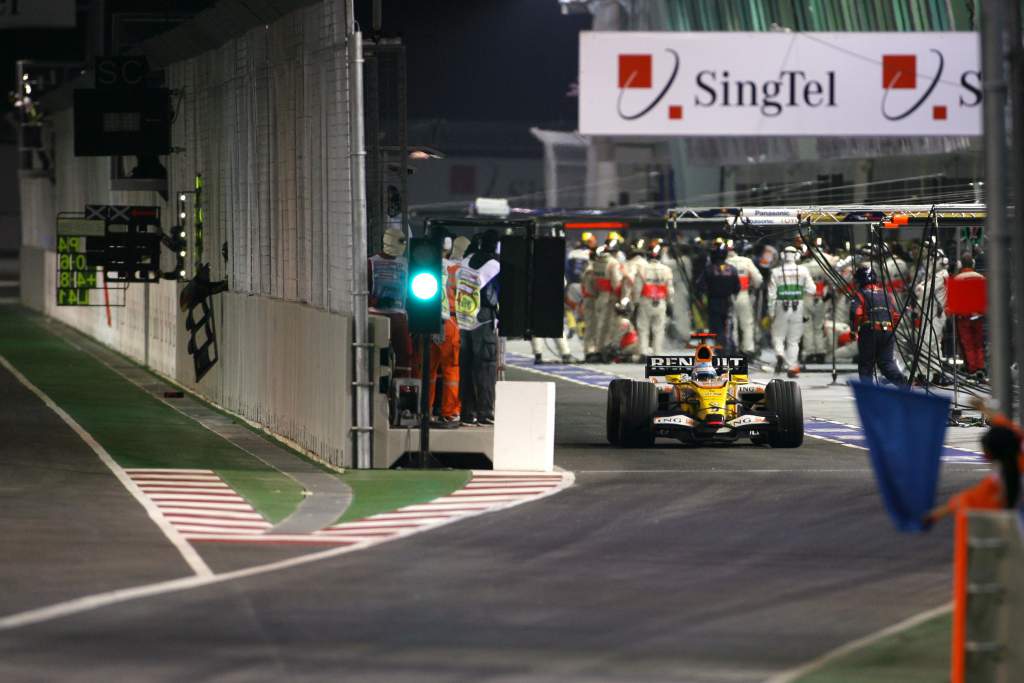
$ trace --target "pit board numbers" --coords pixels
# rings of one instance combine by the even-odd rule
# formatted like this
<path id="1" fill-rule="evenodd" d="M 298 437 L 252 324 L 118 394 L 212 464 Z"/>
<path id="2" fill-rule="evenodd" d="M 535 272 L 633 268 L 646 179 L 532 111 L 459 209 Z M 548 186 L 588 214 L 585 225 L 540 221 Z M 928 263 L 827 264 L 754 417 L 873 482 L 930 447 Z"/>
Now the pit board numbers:
<path id="1" fill-rule="evenodd" d="M 58 306 L 84 306 L 95 305 L 90 296 L 91 292 L 101 285 L 98 265 L 90 265 L 87 253 L 87 239 L 103 239 L 104 221 L 73 218 L 59 218 L 57 233 L 57 254 L 56 293 Z"/>

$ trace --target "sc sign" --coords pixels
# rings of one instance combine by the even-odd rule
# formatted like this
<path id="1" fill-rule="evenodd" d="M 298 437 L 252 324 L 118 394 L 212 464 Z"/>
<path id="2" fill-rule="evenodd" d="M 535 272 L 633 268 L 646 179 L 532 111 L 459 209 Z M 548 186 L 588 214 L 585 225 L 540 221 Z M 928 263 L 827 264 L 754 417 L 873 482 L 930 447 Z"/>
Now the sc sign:
<path id="1" fill-rule="evenodd" d="M 100 89 L 115 89 L 140 88 L 145 86 L 145 79 L 149 69 L 146 57 L 136 56 L 138 57 L 100 57 L 95 60 L 95 88 Z"/>
<path id="2" fill-rule="evenodd" d="M 911 136 L 934 135 L 976 136 L 981 134 L 981 82 L 977 33 L 848 33 L 582 32 L 580 42 L 580 133 L 593 135 L 726 136 L 818 135 L 823 136 Z"/>

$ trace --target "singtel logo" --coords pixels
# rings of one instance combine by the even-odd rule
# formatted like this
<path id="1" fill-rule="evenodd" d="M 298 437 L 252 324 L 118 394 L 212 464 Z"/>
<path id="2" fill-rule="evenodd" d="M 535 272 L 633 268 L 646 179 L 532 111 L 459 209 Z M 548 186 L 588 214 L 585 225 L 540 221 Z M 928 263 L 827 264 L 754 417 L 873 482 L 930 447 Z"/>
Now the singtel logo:
<path id="1" fill-rule="evenodd" d="M 883 95 L 881 103 L 881 113 L 887 120 L 898 121 L 908 117 L 920 109 L 925 102 L 929 100 L 942 78 L 945 62 L 942 52 L 936 49 L 929 50 L 936 58 L 934 73 L 929 79 L 921 95 L 915 99 L 911 98 L 909 104 L 895 105 L 900 110 L 893 114 L 889 108 L 890 97 L 900 99 L 892 93 L 899 90 L 918 91 L 918 62 L 917 55 L 882 55 L 882 81 Z M 967 100 L 962 92 L 957 99 L 960 107 L 976 107 L 981 101 L 980 72 L 967 70 L 960 75 L 959 86 L 969 95 Z M 946 120 L 948 115 L 948 103 L 939 103 L 932 106 L 931 114 L 933 120 Z"/>
<path id="2" fill-rule="evenodd" d="M 627 54 L 619 55 L 618 74 L 619 95 L 617 102 L 618 115 L 625 120 L 635 120 L 641 118 L 655 108 L 665 96 L 674 83 L 679 71 L 680 61 L 678 53 L 670 48 L 666 48 L 666 52 L 670 54 L 673 60 L 670 75 L 656 96 L 634 113 L 627 113 L 623 111 L 623 100 L 628 89 L 652 89 L 653 56 L 649 54 Z M 669 107 L 669 118 L 682 119 L 682 106 L 676 105 Z"/>
<path id="3" fill-rule="evenodd" d="M 839 81 L 836 70 L 826 70 L 816 73 L 809 70 L 794 69 L 780 70 L 777 78 L 762 80 L 738 78 L 728 70 L 704 69 L 695 73 L 692 103 L 696 108 L 741 107 L 756 108 L 763 117 L 774 118 L 794 108 L 836 108 L 840 102 Z M 619 54 L 617 113 L 623 120 L 634 121 L 660 109 L 659 105 L 668 99 L 680 73 L 681 59 L 675 50 L 667 47 L 655 70 L 655 54 Z M 900 121 L 912 116 L 930 99 L 941 81 L 945 65 L 944 55 L 938 49 L 930 49 L 935 58 L 934 74 L 926 76 L 927 84 L 919 96 L 904 97 L 900 91 L 918 92 L 918 57 L 912 54 L 882 56 L 882 82 L 881 113 L 888 121 Z M 962 91 L 958 98 L 959 107 L 977 107 L 981 101 L 980 72 L 967 70 L 960 75 L 959 84 Z M 677 100 L 659 110 L 671 120 L 683 120 L 684 105 Z M 933 104 L 932 120 L 947 120 L 948 103 Z M 655 73 L 668 74 L 655 85 Z M 862 98 L 867 93 L 852 93 Z M 654 95 L 640 96 L 654 90 Z"/>

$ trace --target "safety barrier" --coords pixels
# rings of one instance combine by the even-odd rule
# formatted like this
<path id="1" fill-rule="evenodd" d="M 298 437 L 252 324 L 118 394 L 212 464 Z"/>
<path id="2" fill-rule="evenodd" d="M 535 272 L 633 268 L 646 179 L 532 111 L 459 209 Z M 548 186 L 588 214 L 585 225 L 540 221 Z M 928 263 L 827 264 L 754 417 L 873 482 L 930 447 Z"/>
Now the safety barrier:
<path id="1" fill-rule="evenodd" d="M 496 411 L 496 423 L 494 431 L 494 469 L 499 470 L 553 471 L 555 412 L 555 382 L 497 382 Z"/>
<path id="2" fill-rule="evenodd" d="M 177 319 L 177 283 L 168 281 L 147 285 L 134 285 L 128 290 L 126 306 L 113 309 L 110 324 L 96 307 L 57 307 L 55 300 L 56 254 L 52 251 L 23 246 L 21 253 L 22 302 L 176 381 L 222 407 L 260 425 L 333 466 L 351 465 L 351 407 L 349 402 L 351 317 L 295 302 L 229 292 L 222 295 L 215 306 L 221 360 L 200 383 L 194 382 L 191 357 L 187 355 L 184 326 Z"/>
<path id="3" fill-rule="evenodd" d="M 1024 559 L 1024 513 L 1005 511 L 973 511 L 959 515 L 957 521 L 954 573 L 954 602 L 951 681 L 955 683 L 993 682 L 998 683 L 1024 680 Z"/>

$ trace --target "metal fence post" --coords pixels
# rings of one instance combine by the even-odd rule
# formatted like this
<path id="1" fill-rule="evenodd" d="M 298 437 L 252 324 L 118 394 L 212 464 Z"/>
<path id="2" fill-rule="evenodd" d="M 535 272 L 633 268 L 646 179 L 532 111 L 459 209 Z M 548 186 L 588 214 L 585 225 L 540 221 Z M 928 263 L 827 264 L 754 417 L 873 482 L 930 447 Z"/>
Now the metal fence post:
<path id="1" fill-rule="evenodd" d="M 1012 392 L 1010 371 L 1012 326 L 1010 312 L 1008 256 L 1010 252 L 1010 236 L 1006 228 L 1007 206 L 1007 194 L 1006 105 L 1007 93 L 1005 49 L 1005 34 L 1007 19 L 1006 2 L 997 0 L 982 3 L 982 22 L 981 41 L 983 86 L 985 175 L 985 191 L 987 207 L 986 233 L 988 248 L 986 252 L 988 296 L 989 371 L 993 397 L 1002 411 L 1012 415 Z"/>
<path id="2" fill-rule="evenodd" d="M 1020 630 L 1024 624 L 1024 546 L 1021 523 L 1013 511 L 978 510 L 967 513 L 969 529 L 967 545 L 969 558 L 967 570 L 964 653 L 965 663 L 963 680 L 973 683 L 982 681 L 998 683 L 1022 680 L 1024 673 L 1024 653 L 1021 646 Z"/>

